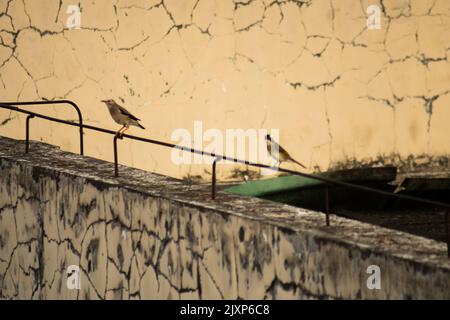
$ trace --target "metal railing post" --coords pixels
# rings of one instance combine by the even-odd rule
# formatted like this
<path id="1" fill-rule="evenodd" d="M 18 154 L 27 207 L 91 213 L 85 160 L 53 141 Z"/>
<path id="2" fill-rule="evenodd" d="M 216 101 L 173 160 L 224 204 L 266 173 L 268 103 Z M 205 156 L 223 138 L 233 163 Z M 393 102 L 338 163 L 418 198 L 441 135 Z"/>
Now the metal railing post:
<path id="1" fill-rule="evenodd" d="M 445 217 L 445 227 L 446 231 L 447 249 L 447 255 L 450 259 L 450 215 L 449 210 L 446 210 Z"/>
<path id="2" fill-rule="evenodd" d="M 118 177 L 119 174 L 118 169 L 118 160 L 117 143 L 117 135 L 115 135 L 113 140 L 114 150 L 114 161 L 115 177 Z"/>
<path id="3" fill-rule="evenodd" d="M 25 153 L 27 154 L 29 151 L 29 127 L 30 119 L 35 117 L 33 116 L 35 115 L 28 115 L 26 119 L 26 138 Z"/>
<path id="4" fill-rule="evenodd" d="M 215 158 L 212 165 L 212 185 L 211 198 L 214 200 L 216 197 L 216 166 L 218 159 L 219 158 Z"/>
<path id="5" fill-rule="evenodd" d="M 330 200 L 329 189 L 329 185 L 327 184 L 325 184 L 325 208 L 326 222 L 326 226 L 330 226 L 330 216 L 329 218 L 330 212 Z"/>

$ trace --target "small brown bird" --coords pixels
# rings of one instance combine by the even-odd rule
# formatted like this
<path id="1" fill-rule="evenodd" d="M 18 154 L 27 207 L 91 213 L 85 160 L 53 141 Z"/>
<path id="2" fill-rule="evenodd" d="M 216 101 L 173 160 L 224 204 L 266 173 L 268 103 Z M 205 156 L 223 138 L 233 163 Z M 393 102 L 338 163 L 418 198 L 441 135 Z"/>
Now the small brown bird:
<path id="1" fill-rule="evenodd" d="M 287 162 L 289 161 L 297 164 L 306 169 L 306 167 L 302 164 L 292 158 L 287 151 L 276 142 L 273 140 L 269 134 L 265 135 L 267 149 L 269 154 L 281 165 L 281 162 Z"/>
<path id="2" fill-rule="evenodd" d="M 140 120 L 129 112 L 123 107 L 116 103 L 112 98 L 108 100 L 102 100 L 100 101 L 106 104 L 112 117 L 115 122 L 123 126 L 116 134 L 118 138 L 122 139 L 124 132 L 129 129 L 130 125 L 136 126 L 145 129 L 138 121 Z"/>

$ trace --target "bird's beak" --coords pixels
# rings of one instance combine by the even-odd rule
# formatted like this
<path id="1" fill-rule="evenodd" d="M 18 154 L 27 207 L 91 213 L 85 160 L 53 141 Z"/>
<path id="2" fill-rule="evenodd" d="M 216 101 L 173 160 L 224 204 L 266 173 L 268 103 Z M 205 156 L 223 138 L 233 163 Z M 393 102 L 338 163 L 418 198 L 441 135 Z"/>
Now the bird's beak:
<path id="1" fill-rule="evenodd" d="M 107 103 L 108 100 L 101 100 L 101 102 L 106 103 Z"/>

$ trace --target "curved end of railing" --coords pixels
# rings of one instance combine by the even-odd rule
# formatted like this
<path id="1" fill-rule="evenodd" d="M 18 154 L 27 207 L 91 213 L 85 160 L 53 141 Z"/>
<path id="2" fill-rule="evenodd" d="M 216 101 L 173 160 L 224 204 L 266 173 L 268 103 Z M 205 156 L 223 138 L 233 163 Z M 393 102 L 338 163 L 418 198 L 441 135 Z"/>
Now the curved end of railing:
<path id="1" fill-rule="evenodd" d="M 62 104 L 66 104 L 70 105 L 74 108 L 77 113 L 78 117 L 80 146 L 80 154 L 84 156 L 84 149 L 83 118 L 81 110 L 77 104 L 70 100 L 64 99 L 62 100 L 48 100 L 32 101 L 10 102 L 0 102 L 1 105 L 15 106 L 26 105 L 28 106 L 33 105 L 47 105 Z M 29 126 L 29 120 L 27 117 L 27 126 Z M 28 134 L 28 128 L 27 131 Z"/>

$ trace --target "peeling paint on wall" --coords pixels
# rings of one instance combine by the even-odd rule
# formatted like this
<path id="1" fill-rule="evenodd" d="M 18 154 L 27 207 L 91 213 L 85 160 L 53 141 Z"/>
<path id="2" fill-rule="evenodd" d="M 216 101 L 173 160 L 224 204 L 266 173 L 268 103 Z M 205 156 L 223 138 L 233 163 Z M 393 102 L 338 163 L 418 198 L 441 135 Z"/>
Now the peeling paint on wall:
<path id="1" fill-rule="evenodd" d="M 7 0 L 0 3 L 0 100 L 26 100 L 68 98 L 80 104 L 88 121 L 102 126 L 115 128 L 100 99 L 115 98 L 141 117 L 152 138 L 168 140 L 173 129 L 191 127 L 194 120 L 201 118 L 207 127 L 224 130 L 228 128 L 279 128 L 282 142 L 294 157 L 311 168 L 323 169 L 352 160 L 365 162 L 384 157 L 387 162 L 424 155 L 449 158 L 450 146 L 446 128 L 450 113 L 450 36 L 450 3 L 446 0 L 219 0 L 151 0 L 79 1 L 81 12 L 81 29 L 66 30 L 68 0 Z M 204 166 L 177 166 L 167 161 L 169 153 L 156 147 L 142 148 L 138 143 L 124 142 L 130 152 L 120 156 L 123 163 L 173 176 L 204 175 Z M 32 137 L 60 145 L 67 150 L 76 150 L 76 139 L 68 135 L 61 126 L 39 122 L 34 124 Z M 101 134 L 88 133 L 85 152 L 103 159 L 111 159 L 110 140 Z M 24 119 L 0 110 L 0 134 L 22 138 Z M 367 29 L 368 5 L 381 7 L 381 29 Z M 59 108 L 46 108 L 46 112 L 71 119 L 75 116 Z M 218 172 L 225 176 L 231 174 L 233 168 L 229 166 Z"/>

